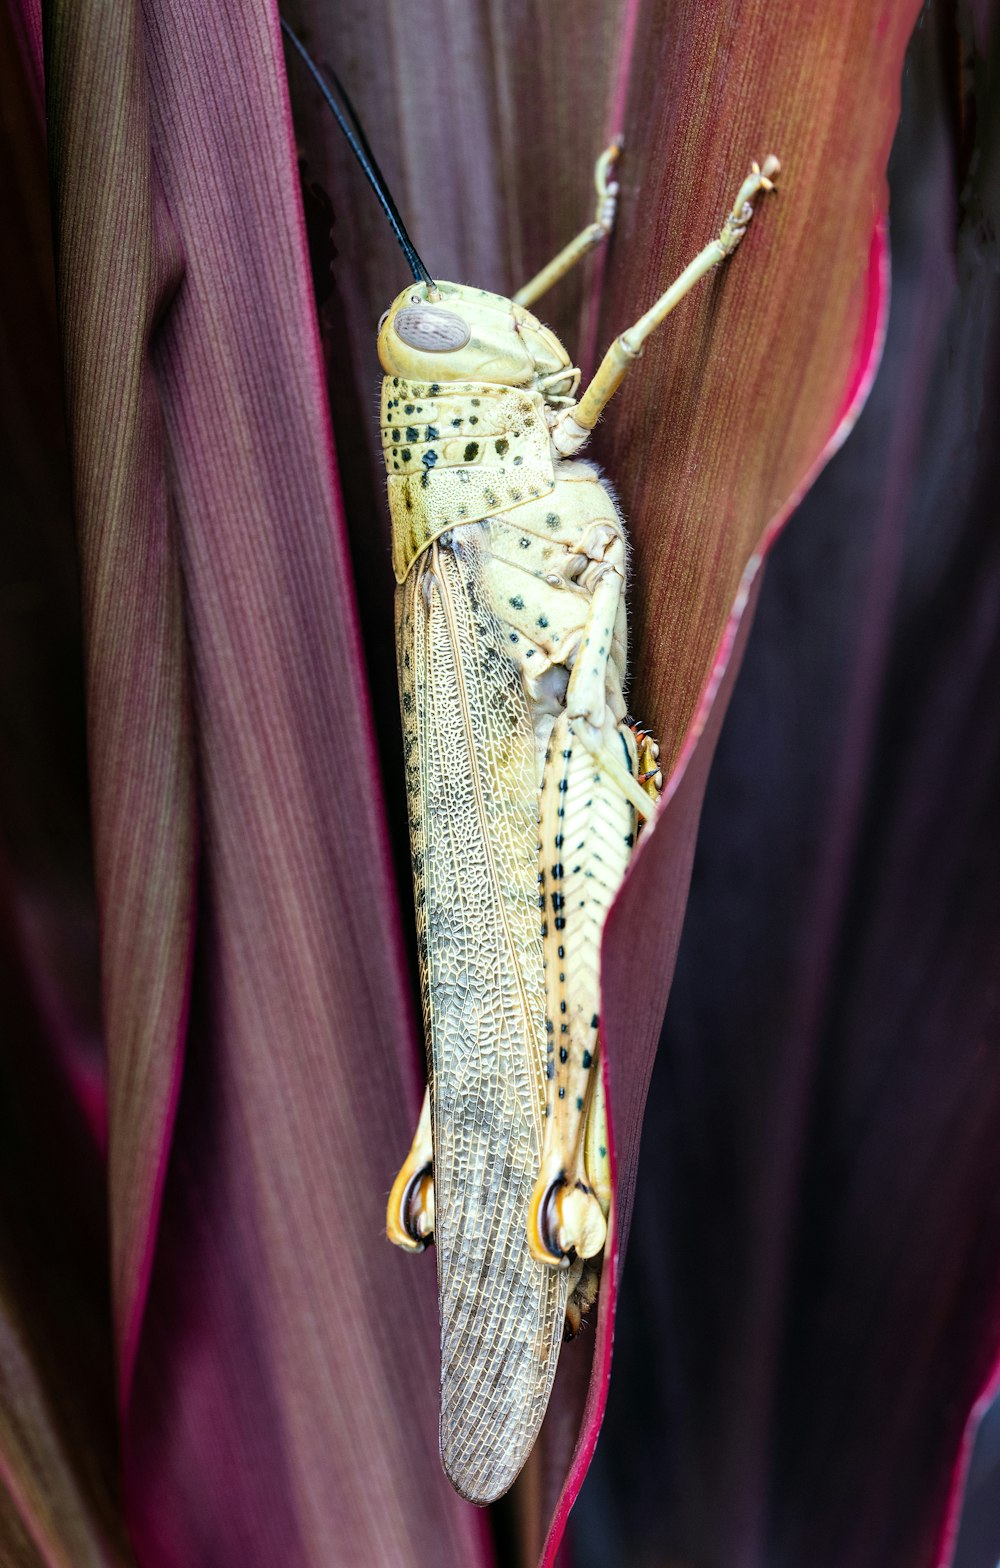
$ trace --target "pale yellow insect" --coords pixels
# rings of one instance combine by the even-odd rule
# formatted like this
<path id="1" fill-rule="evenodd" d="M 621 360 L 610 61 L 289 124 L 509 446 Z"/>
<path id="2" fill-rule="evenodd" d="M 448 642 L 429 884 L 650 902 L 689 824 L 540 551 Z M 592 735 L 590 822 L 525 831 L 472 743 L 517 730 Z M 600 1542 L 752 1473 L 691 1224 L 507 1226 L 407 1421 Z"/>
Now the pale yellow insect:
<path id="1" fill-rule="evenodd" d="M 750 221 L 754 195 L 771 187 L 777 159 L 754 166 L 718 236 L 644 316 L 616 340 L 584 394 L 564 346 L 525 308 L 612 228 L 616 187 L 609 179 L 618 144 L 598 160 L 596 220 L 512 300 L 450 282 L 417 282 L 395 300 L 380 324 L 381 418 L 397 583 L 397 645 L 429 1083 L 414 1142 L 388 1199 L 388 1238 L 411 1251 L 436 1241 L 441 1325 L 441 1454 L 446 1471 L 462 1495 L 484 1504 L 507 1490 L 533 1446 L 548 1402 L 564 1329 L 593 1300 L 610 1199 L 603 1090 L 599 1068 L 600 942 L 604 919 L 627 868 L 640 819 L 650 816 L 659 784 L 654 745 L 626 722 L 625 530 L 613 496 L 594 465 L 576 459 L 609 400 L 651 333 L 700 277 L 732 253 Z"/>

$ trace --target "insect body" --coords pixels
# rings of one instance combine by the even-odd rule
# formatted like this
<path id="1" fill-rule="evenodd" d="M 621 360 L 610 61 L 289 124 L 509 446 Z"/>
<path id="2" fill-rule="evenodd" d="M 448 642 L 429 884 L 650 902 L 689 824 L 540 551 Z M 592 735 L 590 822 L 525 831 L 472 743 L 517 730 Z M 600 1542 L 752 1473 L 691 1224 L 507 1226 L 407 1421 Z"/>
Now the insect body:
<path id="1" fill-rule="evenodd" d="M 597 955 L 602 918 L 624 872 L 635 831 L 635 807 L 569 731 L 566 711 L 574 669 L 591 680 L 599 734 L 613 736 L 615 768 L 631 777 L 636 742 L 624 722 L 624 540 L 614 503 L 590 465 L 553 459 L 543 394 L 479 379 L 445 383 L 392 374 L 384 382 L 382 413 L 397 573 L 397 639 L 420 953 L 433 1091 L 415 1146 L 390 1201 L 390 1236 L 405 1245 L 428 1234 L 431 1154 L 442 1324 L 442 1451 L 447 1469 L 465 1495 L 484 1501 L 509 1486 L 532 1445 L 546 1405 L 563 1332 L 569 1281 L 562 1254 L 594 1255 L 604 1242 L 604 1215 L 588 1181 L 580 1140 L 596 1074 Z M 549 1157 L 561 1168 L 573 1148 L 575 1197 L 590 1214 L 583 1232 L 554 1241 L 540 1216 L 532 1256 L 525 1231 L 548 1123 L 560 1131 Z M 514 331 L 511 302 L 440 284 L 443 307 L 457 303 L 494 326 L 505 354 L 554 372 L 557 353 L 524 310 Z M 614 587 L 595 618 L 595 591 L 605 575 Z M 588 636 L 595 644 L 593 667 L 582 657 Z M 545 1085 L 555 1090 L 549 1117 Z"/>
<path id="2" fill-rule="evenodd" d="M 577 399 L 579 375 L 559 341 L 520 302 L 445 281 L 404 290 L 382 320 L 378 347 L 384 374 L 381 413 L 397 586 L 397 646 L 430 1086 L 416 1137 L 389 1199 L 389 1239 L 414 1250 L 436 1239 L 441 1314 L 443 1463 L 459 1491 L 481 1503 L 509 1487 L 534 1443 L 548 1401 L 564 1325 L 592 1297 L 610 1197 L 599 1056 L 600 942 L 604 919 L 624 876 L 641 819 L 650 814 L 659 780 L 653 745 L 626 722 L 625 530 L 612 493 L 595 466 L 575 457 L 644 340 L 695 279 L 733 250 L 751 215 L 750 201 L 777 170 L 773 160 L 747 180 L 721 235 L 663 300 L 613 346 L 589 389 Z M 608 151 L 598 168 L 599 214 L 608 220 Z"/>
<path id="3" fill-rule="evenodd" d="M 380 321 L 381 425 L 392 526 L 398 665 L 429 1085 L 413 1144 L 388 1198 L 387 1235 L 409 1251 L 436 1241 L 441 1325 L 441 1455 L 448 1474 L 462 1495 L 483 1504 L 505 1492 L 527 1458 L 545 1414 L 563 1335 L 593 1300 L 611 1198 L 604 1096 L 599 1065 L 600 943 L 605 916 L 625 874 L 640 822 L 652 813 L 660 782 L 654 743 L 626 721 L 626 532 L 612 492 L 596 467 L 578 457 L 604 408 L 652 332 L 703 275 L 733 253 L 779 163 L 754 164 L 720 232 L 646 314 L 615 341 L 585 392 L 562 344 L 526 308 L 611 230 L 617 188 L 609 179 L 620 145 L 609 146 L 595 168 L 597 204 L 594 221 L 512 299 L 432 278 L 412 246 L 346 94 L 333 78 L 340 98 L 285 23 L 374 188 L 417 282 L 398 296 Z"/>

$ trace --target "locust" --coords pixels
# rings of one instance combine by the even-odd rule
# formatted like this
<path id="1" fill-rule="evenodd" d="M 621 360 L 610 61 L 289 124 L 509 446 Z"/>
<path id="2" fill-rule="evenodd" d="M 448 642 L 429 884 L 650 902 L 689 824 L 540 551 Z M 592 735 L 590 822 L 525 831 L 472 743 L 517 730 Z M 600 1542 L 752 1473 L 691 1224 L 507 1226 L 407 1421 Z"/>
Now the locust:
<path id="1" fill-rule="evenodd" d="M 441 1355 L 440 1451 L 445 1471 L 462 1496 L 484 1505 L 507 1491 L 533 1448 L 547 1407 L 562 1343 L 595 1300 L 612 1196 L 600 1037 L 602 930 L 643 824 L 653 815 L 662 783 L 656 743 L 627 714 L 626 528 L 610 482 L 581 453 L 610 399 L 654 332 L 700 278 L 732 255 L 780 166 L 773 156 L 753 165 L 718 233 L 652 307 L 614 341 L 586 389 L 564 346 L 529 308 L 613 230 L 620 137 L 595 163 L 595 219 L 512 297 L 432 278 L 412 245 L 345 91 L 318 68 L 291 33 L 376 191 L 415 279 L 380 318 L 376 348 L 383 373 L 380 420 L 392 533 L 397 659 L 428 1083 L 413 1142 L 388 1196 L 388 1240 L 413 1253 L 436 1243 Z"/>

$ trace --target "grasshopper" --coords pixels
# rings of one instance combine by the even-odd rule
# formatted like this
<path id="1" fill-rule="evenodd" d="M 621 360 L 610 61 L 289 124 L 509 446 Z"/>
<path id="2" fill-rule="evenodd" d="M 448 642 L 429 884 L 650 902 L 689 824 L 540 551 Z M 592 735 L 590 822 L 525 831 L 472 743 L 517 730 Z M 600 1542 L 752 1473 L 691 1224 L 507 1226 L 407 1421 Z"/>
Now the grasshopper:
<path id="1" fill-rule="evenodd" d="M 396 584 L 396 638 L 428 1078 L 415 1138 L 387 1201 L 387 1237 L 411 1252 L 436 1242 L 441 1334 L 440 1449 L 445 1469 L 460 1494 L 483 1505 L 512 1484 L 535 1442 L 549 1400 L 561 1343 L 594 1300 L 611 1199 L 605 1099 L 600 1063 L 600 945 L 604 920 L 626 872 L 640 824 L 652 815 L 661 783 L 656 744 L 626 718 L 626 531 L 613 491 L 596 466 L 578 458 L 605 407 L 652 333 L 699 279 L 733 253 L 780 165 L 773 156 L 753 167 L 719 233 L 650 309 L 614 342 L 586 390 L 562 343 L 527 308 L 612 230 L 618 188 L 611 177 L 622 143 L 615 141 L 596 162 L 596 218 L 512 298 L 431 277 L 411 244 L 344 91 L 336 105 L 329 86 L 294 38 L 372 181 L 415 276 L 378 323 L 381 417 Z"/>

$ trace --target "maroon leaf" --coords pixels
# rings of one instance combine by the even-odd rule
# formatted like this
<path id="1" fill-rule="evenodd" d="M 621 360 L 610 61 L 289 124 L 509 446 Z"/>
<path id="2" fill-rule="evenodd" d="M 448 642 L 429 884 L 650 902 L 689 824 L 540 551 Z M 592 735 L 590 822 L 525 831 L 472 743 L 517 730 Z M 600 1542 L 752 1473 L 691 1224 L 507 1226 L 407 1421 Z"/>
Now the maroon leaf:
<path id="1" fill-rule="evenodd" d="M 480 1526 L 440 1476 L 434 1439 L 434 1374 L 409 1337 L 433 1324 L 433 1281 L 391 1254 L 380 1237 L 386 1173 L 406 1136 L 398 1085 L 411 1020 L 381 832 L 377 762 L 365 706 L 307 272 L 276 15 L 251 7 L 53 5 L 46 72 L 57 225 L 57 260 L 85 607 L 95 835 L 110 1088 L 110 1191 L 129 1520 L 143 1563 L 320 1561 L 334 1535 L 345 1558 L 392 1563 L 477 1560 Z M 165 1169 L 182 1066 L 185 1088 Z"/>
<path id="2" fill-rule="evenodd" d="M 121 1568 L 129 1561 L 118 1495 L 104 1160 L 106 1133 L 105 1083 L 97 1017 L 85 771 L 79 603 L 59 371 L 41 103 L 5 7 L 0 10 L 0 272 L 0 643 L 0 1239 L 0 1561 L 11 1566 L 62 1563 Z"/>

